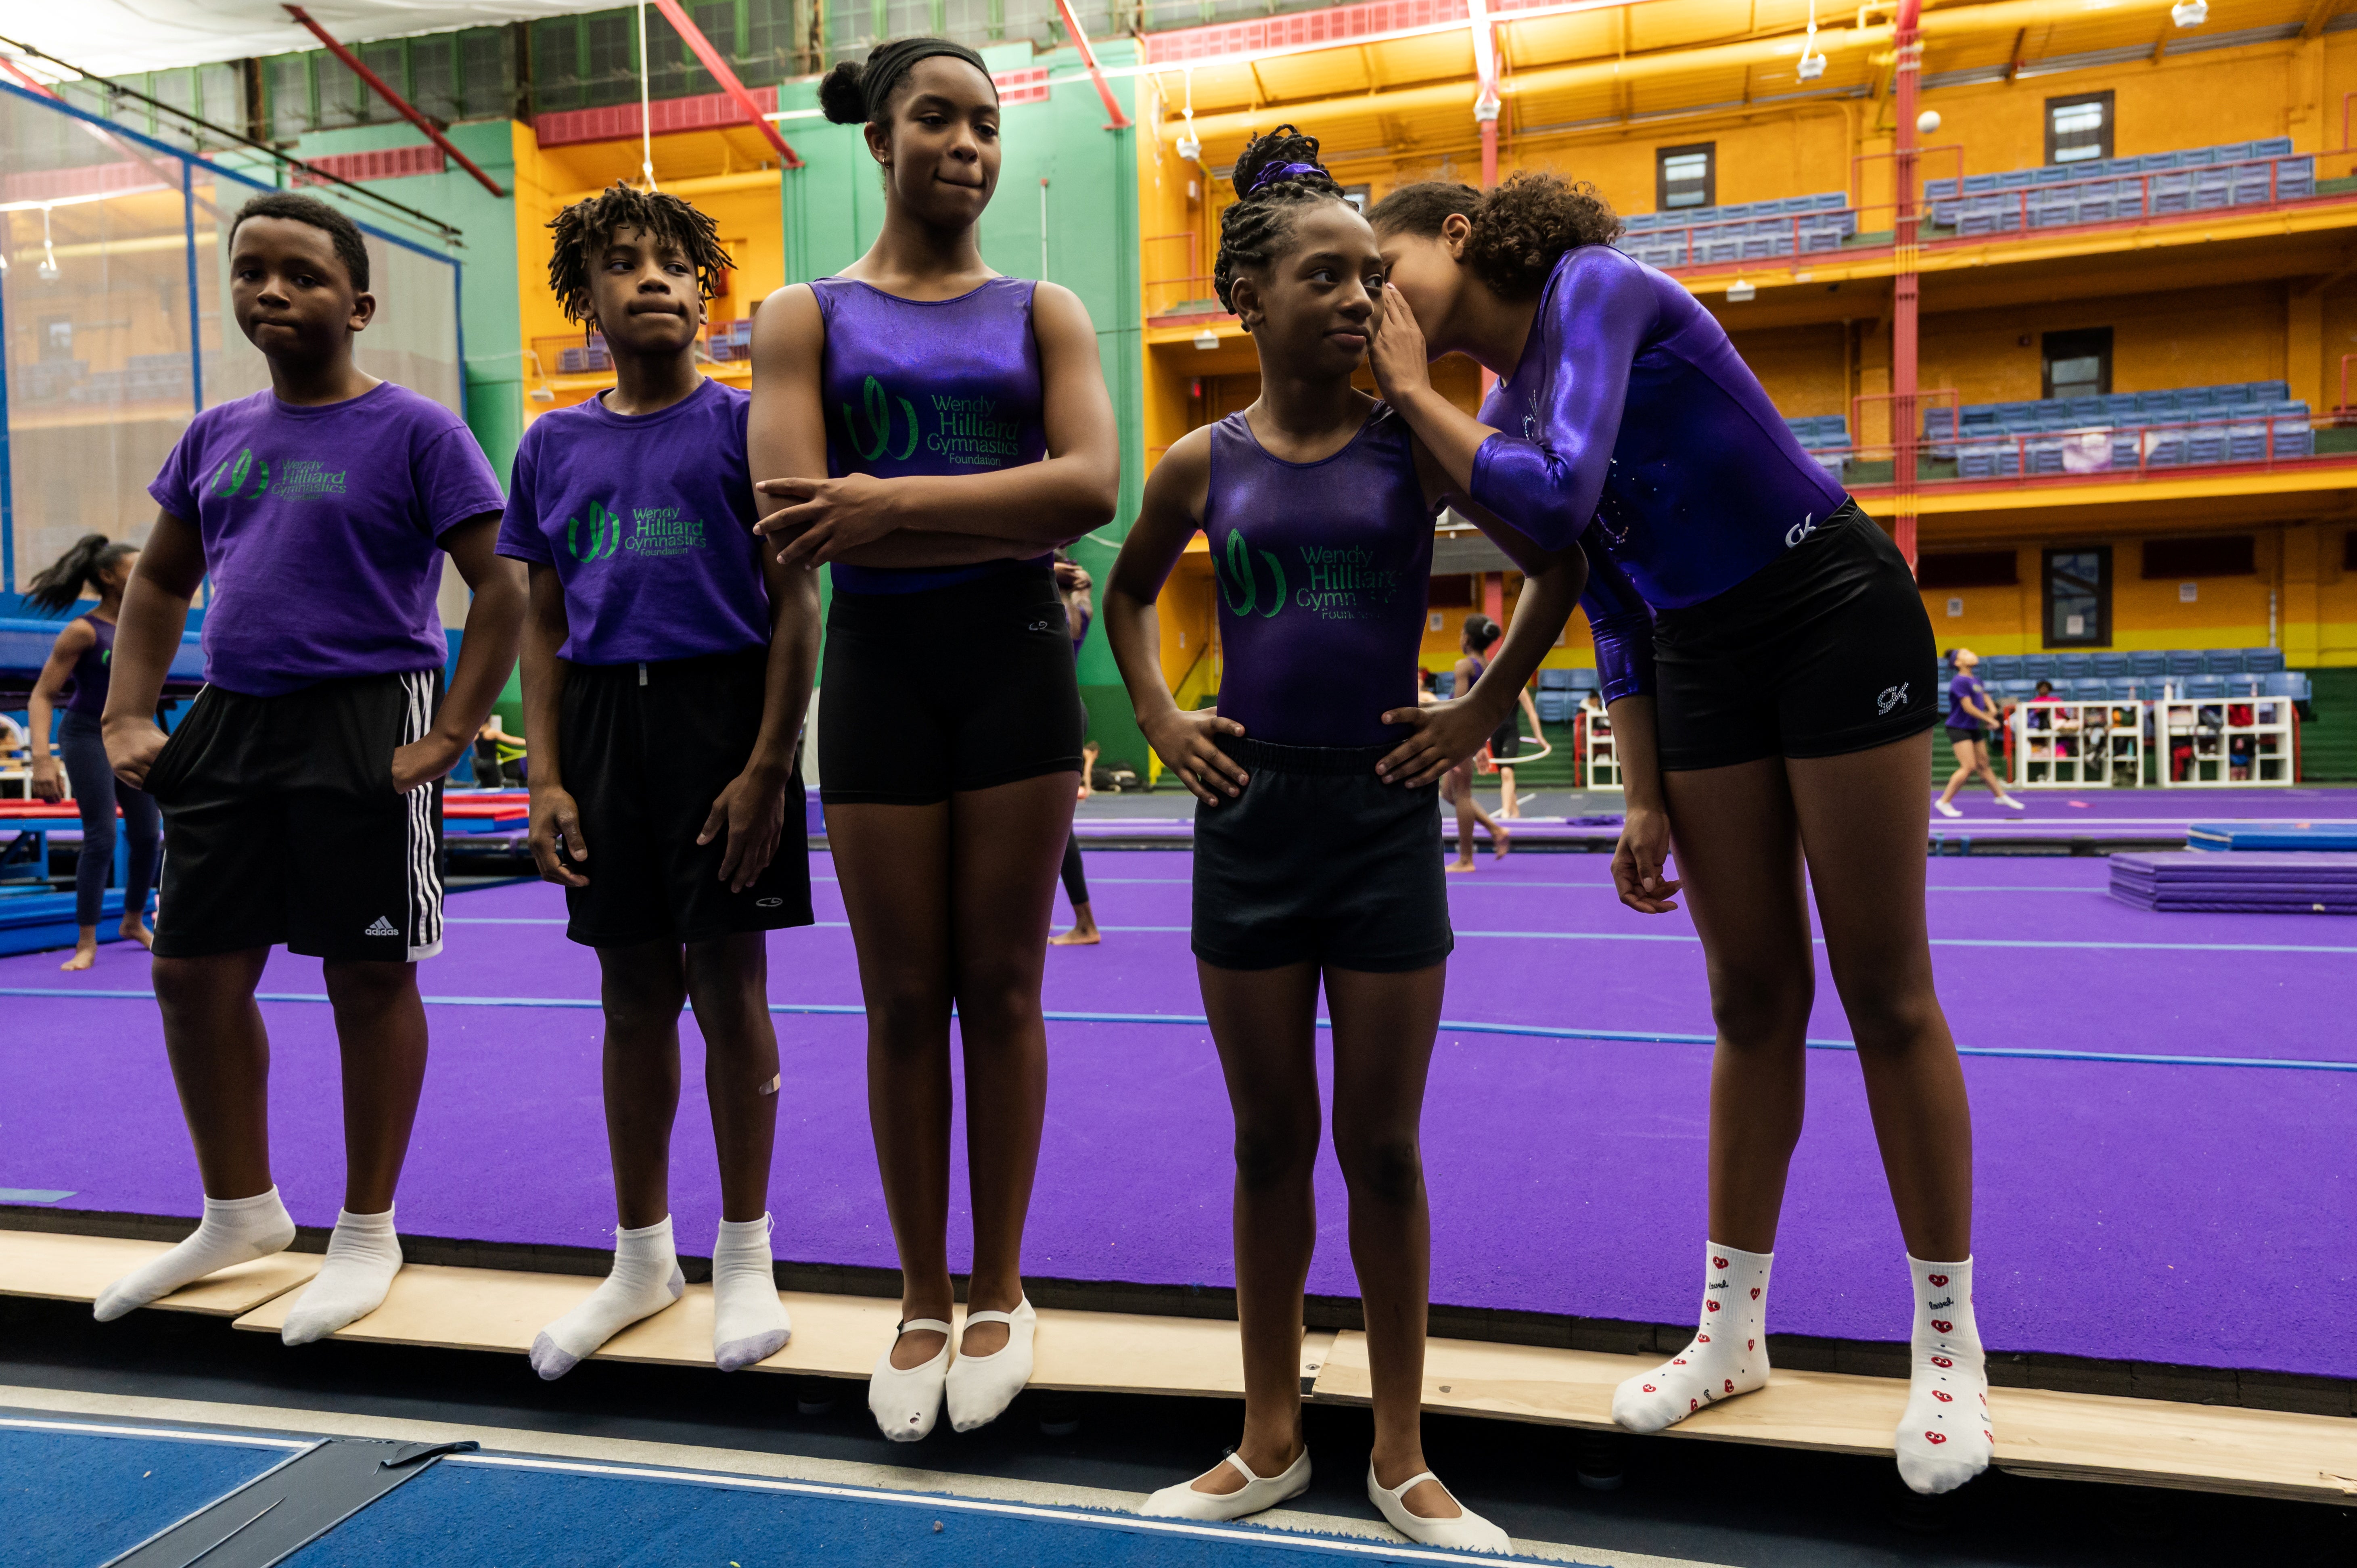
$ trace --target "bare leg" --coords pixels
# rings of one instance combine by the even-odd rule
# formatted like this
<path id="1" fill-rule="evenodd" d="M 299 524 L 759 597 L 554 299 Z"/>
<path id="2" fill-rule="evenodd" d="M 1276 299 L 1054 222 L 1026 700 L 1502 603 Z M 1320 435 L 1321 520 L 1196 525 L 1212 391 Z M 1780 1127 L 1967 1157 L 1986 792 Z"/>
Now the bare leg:
<path id="1" fill-rule="evenodd" d="M 1073 908 L 1074 922 L 1070 930 L 1049 938 L 1050 945 L 1098 945 L 1103 938 L 1094 919 L 1076 832 L 1069 832 L 1061 863 L 1061 875 L 1067 897 Z"/>
<path id="2" fill-rule="evenodd" d="M 1022 1300 L 1021 1250 L 1045 1115 L 1048 1062 L 1041 1007 L 1041 982 L 1061 846 L 1070 834 L 1076 793 L 1071 775 L 1059 773 L 952 797 L 952 920 L 957 1010 L 963 1060 L 974 1250 L 968 1295 L 969 1310 L 1010 1311 Z M 994 1322 L 969 1328 L 961 1340 L 961 1355 L 989 1356 L 1008 1342 L 1009 1327 Z"/>
<path id="3" fill-rule="evenodd" d="M 1102 940 L 1102 933 L 1093 918 L 1092 906 L 1086 902 L 1073 907 L 1074 921 L 1070 929 L 1049 938 L 1049 945 L 1099 945 Z"/>
<path id="4" fill-rule="evenodd" d="M 1239 1316 L 1246 1389 L 1244 1428 L 1236 1453 L 1257 1477 L 1275 1477 L 1301 1454 L 1300 1358 L 1306 1278 L 1317 1239 L 1313 1176 L 1321 1127 L 1314 1036 L 1318 971 L 1308 962 L 1263 971 L 1226 970 L 1198 962 L 1199 979 L 1233 1112 L 1235 1175 L 1232 1219 Z M 1222 1462 L 1193 1483 L 1194 1489 L 1218 1496 L 1240 1490 L 1245 1482 L 1233 1467 Z"/>
<path id="5" fill-rule="evenodd" d="M 777 1040 L 766 997 L 766 932 L 740 932 L 685 948 L 685 979 L 706 1048 L 706 1087 L 721 1176 L 723 1219 L 740 1222 L 757 1220 L 766 1213 L 774 1148 L 780 1062 Z"/>
<path id="6" fill-rule="evenodd" d="M 1325 980 L 1334 1034 L 1335 1144 L 1349 1190 L 1351 1248 L 1364 1309 L 1374 1408 L 1373 1465 L 1378 1484 L 1392 1488 L 1427 1468 L 1421 1444 L 1420 1426 L 1430 1264 L 1430 1222 L 1420 1151 L 1420 1114 L 1446 983 L 1444 964 L 1402 974 L 1329 970 Z M 1425 1518 L 1455 1518 L 1462 1512 L 1443 1486 L 1426 1481 L 1402 1499 L 1410 1511 Z"/>
<path id="7" fill-rule="evenodd" d="M 330 961 L 323 965 L 323 976 L 335 1016 L 342 1066 L 347 1172 L 344 1208 L 354 1214 L 382 1214 L 392 1208 L 422 1090 L 427 1055 L 427 1024 L 416 985 L 414 963 L 375 961 Z"/>
<path id="8" fill-rule="evenodd" d="M 1677 863 L 1706 960 L 1717 1038 L 1713 1068 L 1709 1132 L 1709 1239 L 1753 1252 L 1772 1252 L 1791 1155 L 1800 1135 L 1805 1101 L 1804 1039 L 1813 993 L 1814 964 L 1803 895 L 1798 830 L 1781 758 L 1769 758 L 1729 767 L 1663 774 Z"/>
<path id="9" fill-rule="evenodd" d="M 949 886 L 950 806 L 828 804 L 827 831 L 854 938 L 867 1015 L 868 1101 L 879 1172 L 903 1274 L 902 1319 L 952 1319 L 954 1297 L 946 1256 L 951 1095 L 949 1037 L 952 999 Z M 892 1365 L 903 1369 L 922 1365 L 941 1351 L 944 1337 L 923 1330 L 901 1336 L 892 1352 Z"/>
<path id="10" fill-rule="evenodd" d="M 2007 791 L 2004 784 L 1994 771 L 1992 761 L 1992 748 L 1986 742 L 1975 746 L 1975 756 L 1978 771 L 1994 796 L 2000 801 L 2007 798 Z"/>
<path id="11" fill-rule="evenodd" d="M 273 1187 L 269 1157 L 267 1087 L 270 1047 L 254 995 L 271 950 L 265 947 L 194 958 L 155 958 L 152 964 L 153 983 L 161 1014 L 166 1047 L 207 1197 L 223 1201 L 258 1196 Z"/>
<path id="12" fill-rule="evenodd" d="M 94 924 L 78 927 L 77 943 L 73 954 L 59 966 L 62 972 L 76 972 L 90 969 L 94 963 L 97 943 L 97 928 Z"/>
<path id="13" fill-rule="evenodd" d="M 1791 761 L 1787 768 L 1834 979 L 1851 1025 L 1895 1208 L 1910 1251 L 1918 1258 L 1959 1261 L 1971 1255 L 1972 1142 L 1970 1113 L 1960 1062 L 1934 988 L 1925 912 L 1925 823 L 1919 792 L 1928 736 L 1918 736 L 1848 756 Z"/>
<path id="14" fill-rule="evenodd" d="M 1452 770 L 1444 779 L 1444 791 L 1448 791 L 1458 817 L 1459 856 L 1448 869 L 1465 873 L 1475 869 L 1473 844 L 1474 823 L 1478 822 L 1491 832 L 1494 856 L 1502 857 L 1507 852 L 1510 833 L 1475 802 L 1471 771 L 1469 763 Z"/>
<path id="15" fill-rule="evenodd" d="M 1516 820 L 1522 816 L 1516 787 L 1514 770 L 1512 766 L 1501 764 L 1498 770 L 1501 781 L 1501 803 L 1499 818 L 1502 820 Z"/>
<path id="16" fill-rule="evenodd" d="M 603 1086 L 607 1125 L 620 1227 L 633 1230 L 658 1224 L 671 1212 L 667 1195 L 669 1155 L 681 1082 L 678 1022 L 685 991 L 679 945 L 667 940 L 598 950 L 604 1017 Z"/>
<path id="17" fill-rule="evenodd" d="M 1986 772 L 1986 764 L 1979 757 L 1980 747 L 1977 743 L 1962 738 L 1953 731 L 1948 731 L 1957 765 L 1939 799 L 1942 807 L 1952 805 L 1954 799 L 1976 771 Z"/>

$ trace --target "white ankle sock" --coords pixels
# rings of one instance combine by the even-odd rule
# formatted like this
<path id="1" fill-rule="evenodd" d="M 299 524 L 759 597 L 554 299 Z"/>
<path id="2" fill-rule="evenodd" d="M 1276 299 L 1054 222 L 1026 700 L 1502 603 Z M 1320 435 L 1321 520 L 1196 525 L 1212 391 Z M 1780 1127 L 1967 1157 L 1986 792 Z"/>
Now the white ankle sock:
<path id="1" fill-rule="evenodd" d="M 668 1216 L 652 1226 L 618 1230 L 610 1274 L 583 1302 L 537 1334 L 530 1352 L 531 1365 L 544 1380 L 554 1380 L 567 1372 L 624 1328 L 673 1305 L 683 1293 L 684 1282 L 675 1256 L 673 1219 Z"/>
<path id="2" fill-rule="evenodd" d="M 791 1337 L 791 1320 L 776 1288 L 770 1239 L 772 1217 L 766 1213 L 756 1221 L 720 1221 L 712 1257 L 715 1300 L 715 1361 L 721 1371 L 732 1371 L 763 1360 L 783 1347 Z"/>
<path id="3" fill-rule="evenodd" d="M 1756 1254 L 1714 1243 L 1708 1245 L 1704 1306 L 1696 1336 L 1676 1358 L 1618 1386 L 1611 1408 L 1616 1423 L 1638 1434 L 1658 1432 L 1714 1402 L 1760 1388 L 1768 1380 L 1770 1365 L 1764 1334 L 1765 1297 L 1773 1253 Z"/>
<path id="4" fill-rule="evenodd" d="M 305 1344 L 329 1336 L 377 1309 L 404 1262 L 390 1207 L 381 1214 L 359 1215 L 340 1209 L 320 1272 L 291 1309 L 282 1330 L 282 1339 L 290 1346 Z"/>
<path id="5" fill-rule="evenodd" d="M 1971 1262 L 1924 1262 L 1909 1255 L 1915 1302 L 1910 1397 L 1895 1436 L 1897 1463 L 1903 1479 L 1915 1492 L 1930 1495 L 1949 1491 L 1977 1476 L 1991 1461 L 1994 1436 L 1987 1408 L 1985 1356 L 1976 1328 L 1971 1294 Z"/>
<path id="6" fill-rule="evenodd" d="M 233 1200 L 203 1199 L 203 1217 L 197 1230 L 163 1255 L 110 1283 L 96 1299 L 93 1309 L 96 1321 L 112 1321 L 221 1269 L 284 1251 L 295 1239 L 296 1228 L 274 1186 L 260 1195 Z"/>

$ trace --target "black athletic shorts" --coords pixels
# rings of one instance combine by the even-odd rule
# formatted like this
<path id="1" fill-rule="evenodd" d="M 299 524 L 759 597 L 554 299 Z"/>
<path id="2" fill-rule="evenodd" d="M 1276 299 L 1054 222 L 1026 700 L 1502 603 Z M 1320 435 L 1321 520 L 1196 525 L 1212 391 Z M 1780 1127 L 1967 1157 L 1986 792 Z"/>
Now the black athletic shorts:
<path id="1" fill-rule="evenodd" d="M 1985 743 L 1988 736 L 1985 730 L 1976 726 L 1968 728 L 1950 725 L 1945 727 L 1945 734 L 1952 744 L 1965 743 Z"/>
<path id="2" fill-rule="evenodd" d="M 284 943 L 291 951 L 329 960 L 405 961 L 434 956 L 443 940 L 440 781 L 402 794 L 392 787 L 393 751 L 425 736 L 440 696 L 441 670 L 327 681 L 277 696 L 257 697 L 207 685 L 154 761 L 145 786 L 161 808 L 166 850 L 153 950 L 161 957 L 199 957 Z"/>
<path id="3" fill-rule="evenodd" d="M 1771 757 L 1807 758 L 1848 754 L 1921 734 L 1938 723 L 1938 651 L 1913 576 L 1894 543 L 1853 501 L 1846 501 L 1810 535 L 1737 586 L 1695 606 L 1657 612 L 1655 626 L 1659 754 L 1664 770 L 1693 770 L 1735 765 Z"/>
<path id="4" fill-rule="evenodd" d="M 1519 756 L 1523 737 L 1520 734 L 1521 713 L 1518 703 L 1508 718 L 1500 725 L 1491 736 L 1489 747 L 1492 759 L 1500 763 L 1510 762 Z"/>
<path id="5" fill-rule="evenodd" d="M 560 714 L 562 779 L 576 804 L 589 858 L 578 866 L 589 886 L 566 888 L 569 940 L 593 948 L 619 947 L 658 940 L 698 942 L 735 933 L 810 925 L 813 919 L 803 786 L 797 776 L 785 781 L 782 834 L 768 867 L 743 891 L 732 891 L 719 874 L 727 849 L 725 832 L 705 845 L 695 843 L 721 790 L 743 771 L 759 735 L 764 702 L 768 650 L 759 646 L 727 654 L 640 664 L 567 665 Z"/>
<path id="6" fill-rule="evenodd" d="M 820 792 L 825 803 L 933 804 L 951 795 L 1081 768 L 1083 716 L 1065 608 L 1045 562 L 1009 568 L 973 581 L 907 594 L 834 594 L 830 607 L 820 689 Z"/>
<path id="7" fill-rule="evenodd" d="M 1198 803 L 1194 820 L 1191 950 L 1203 962 L 1223 969 L 1265 970 L 1300 962 L 1371 972 L 1408 972 L 1443 962 L 1454 949 L 1441 854 L 1438 785 L 1413 788 L 1380 781 L 1373 767 L 1391 748 L 1299 747 L 1222 736 L 1218 743 L 1249 775 L 1242 794 L 1212 807 Z"/>

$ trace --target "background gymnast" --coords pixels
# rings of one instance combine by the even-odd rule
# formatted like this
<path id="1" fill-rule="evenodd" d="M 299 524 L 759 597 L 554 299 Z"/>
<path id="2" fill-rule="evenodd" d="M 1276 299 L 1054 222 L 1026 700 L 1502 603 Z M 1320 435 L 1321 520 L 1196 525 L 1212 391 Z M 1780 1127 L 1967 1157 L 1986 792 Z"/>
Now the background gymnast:
<path id="1" fill-rule="evenodd" d="M 530 1359 L 542 1378 L 561 1377 L 624 1327 L 668 1306 L 683 1294 L 667 1184 L 680 1088 L 680 1012 L 692 1003 L 700 1036 L 722 1197 L 712 1258 L 715 1363 L 725 1372 L 759 1362 L 784 1346 L 791 1329 L 776 1288 L 768 1199 L 781 1072 L 768 1003 L 766 932 L 812 922 L 802 782 L 791 768 L 818 654 L 818 597 L 813 575 L 781 565 L 751 531 L 758 514 L 746 453 L 748 394 L 703 375 L 694 360 L 710 288 L 731 264 L 708 217 L 677 197 L 617 185 L 554 219 L 549 282 L 567 318 L 596 327 L 612 356 L 613 389 L 532 423 L 517 452 L 499 551 L 528 564 L 531 606 L 522 649 L 522 689 L 533 741 L 529 844 L 543 878 L 565 887 L 568 938 L 597 951 L 604 1023 L 602 1081 L 619 1222 L 609 1278 L 535 1338 Z"/>
<path id="2" fill-rule="evenodd" d="M 1986 687 L 1973 672 L 1980 659 L 1969 648 L 1949 650 L 1945 659 L 1954 671 L 1949 682 L 1950 708 L 1944 726 L 1958 765 L 1933 806 L 1942 815 L 1952 818 L 1962 816 L 1952 802 L 1975 773 L 1983 778 L 1998 804 L 2017 810 L 2027 810 L 2025 803 L 2007 792 L 1992 768 L 1992 739 L 2003 720 Z"/>
<path id="3" fill-rule="evenodd" d="M 1191 946 L 1235 1121 L 1234 1247 L 1247 1402 L 1243 1439 L 1222 1464 L 1148 1500 L 1147 1514 L 1233 1520 L 1298 1496 L 1311 1477 L 1299 1413 L 1303 1293 L 1317 1235 L 1313 1176 L 1320 1133 L 1316 1013 L 1321 980 L 1332 1022 L 1335 1146 L 1349 1191 L 1351 1249 L 1364 1305 L 1376 1429 L 1365 1482 L 1371 1502 L 1409 1539 L 1433 1545 L 1508 1551 L 1505 1531 L 1457 1503 L 1426 1466 L 1419 1429 L 1431 1245 L 1419 1124 L 1453 940 L 1439 864 L 1437 781 L 1494 730 L 1571 612 L 1584 571 L 1577 545 L 1551 553 L 1476 510 L 1474 515 L 1529 575 L 1522 613 L 1493 666 L 1450 701 L 1420 706 L 1417 673 L 1437 512 L 1445 500 L 1467 508 L 1394 413 L 1351 385 L 1382 302 L 1374 234 L 1316 158 L 1318 143 L 1286 126 L 1250 142 L 1234 166 L 1237 200 L 1223 210 L 1214 286 L 1254 338 L 1263 380 L 1254 404 L 1176 442 L 1148 479 L 1142 511 L 1116 562 L 1107 600 L 1108 630 L 1142 729 L 1196 798 Z M 1217 707 L 1181 712 L 1164 681 L 1156 600 L 1190 536 L 1201 529 L 1216 565 L 1225 663 Z"/>
<path id="4" fill-rule="evenodd" d="M 1943 1492 L 1975 1476 L 1990 1457 L 1982 1355 L 1970 1305 L 1972 1136 L 1963 1075 L 1932 983 L 1924 903 L 1930 729 L 1937 723 L 1935 645 L 1910 569 L 1890 541 L 1800 446 L 1717 323 L 1683 285 L 1611 248 L 1620 221 L 1591 188 L 1523 173 L 1486 194 L 1439 181 L 1401 187 L 1372 212 L 1393 291 L 1372 349 L 1378 381 L 1454 478 L 1477 500 L 1550 546 L 1583 541 L 1592 567 L 1586 600 L 1626 782 L 1627 817 L 1613 869 L 1624 903 L 1659 914 L 1682 885 L 1663 875 L 1672 838 L 1709 969 L 1718 1040 L 1711 1095 L 1709 1230 L 1701 1327 L 1686 1351 L 1617 1391 L 1615 1419 L 1646 1432 L 1766 1380 L 1765 1292 L 1789 1160 L 1803 1123 L 1805 1033 L 1816 972 L 1807 906 L 1812 885 L 1829 966 L 1849 1018 L 1907 1254 L 1915 1303 L 1910 1393 L 1895 1434 L 1899 1470 L 1917 1491 Z M 1433 391 L 1428 359 L 1463 351 L 1501 377 L 1476 420 Z"/>
<path id="5" fill-rule="evenodd" d="M 77 946 L 60 970 L 86 970 L 95 962 L 99 918 L 113 868 L 118 806 L 129 854 L 120 927 L 121 936 L 152 947 L 145 912 L 161 850 L 161 820 L 153 796 L 117 780 L 107 763 L 101 722 L 109 689 L 113 643 L 124 593 L 138 560 L 138 546 L 91 532 L 30 581 L 24 597 L 29 606 L 47 614 L 59 614 L 75 605 L 85 585 L 98 592 L 100 603 L 61 628 L 28 700 L 31 789 L 35 798 L 54 802 L 63 798 L 62 781 L 70 781 L 84 835 L 76 865 Z M 55 727 L 64 768 L 49 747 L 52 715 L 59 694 L 70 681 L 75 689 Z"/>
<path id="6" fill-rule="evenodd" d="M 784 507 L 760 523 L 795 568 L 834 563 L 819 725 L 822 799 L 867 1006 L 870 1113 L 883 1186 L 903 1272 L 903 1326 L 870 1377 L 870 1408 L 888 1436 L 910 1442 L 928 1434 L 944 1403 L 959 1431 L 995 1420 L 1030 1376 L 1034 1317 L 1021 1283 L 1021 1247 L 1045 1108 L 1047 1061 L 1039 989 L 1058 870 L 1074 811 L 1082 734 L 1072 647 L 1049 553 L 1109 521 L 1118 490 L 1118 440 L 1089 314 L 1069 289 L 998 275 L 984 263 L 974 229 L 996 188 L 1000 160 L 997 93 L 980 58 L 962 45 L 920 38 L 889 43 L 828 72 L 820 97 L 832 121 L 861 124 L 886 188 L 883 225 L 870 251 L 841 274 L 774 293 L 759 314 L 753 340 L 752 469 Z M 948 1222 L 952 1004 L 963 1046 L 974 1248 L 966 1324 L 952 1366 Z"/>
<path id="7" fill-rule="evenodd" d="M 1473 791 L 1474 760 L 1469 756 L 1457 763 L 1442 779 L 1440 793 L 1454 808 L 1458 829 L 1458 854 L 1446 868 L 1451 873 L 1469 873 L 1478 868 L 1474 854 L 1474 832 L 1477 822 L 1490 832 L 1494 857 L 1502 858 L 1511 849 L 1511 832 L 1478 803 Z M 1465 618 L 1460 639 L 1460 657 L 1454 669 L 1455 691 L 1469 693 L 1485 673 L 1489 652 L 1505 633 L 1488 615 L 1476 611 Z M 1518 717 L 1511 710 L 1491 737 L 1512 730 Z"/>

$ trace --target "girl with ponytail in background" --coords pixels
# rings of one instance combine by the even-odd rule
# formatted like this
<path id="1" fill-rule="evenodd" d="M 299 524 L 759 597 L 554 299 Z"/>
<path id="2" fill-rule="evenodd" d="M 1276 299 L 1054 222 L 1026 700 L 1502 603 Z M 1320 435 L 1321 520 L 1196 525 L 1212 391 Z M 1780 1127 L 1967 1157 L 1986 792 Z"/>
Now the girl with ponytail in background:
<path id="1" fill-rule="evenodd" d="M 1915 1292 L 1911 1388 L 1895 1438 L 1900 1473 L 1917 1492 L 1943 1493 L 1978 1475 L 1991 1456 L 1983 1355 L 1971 1300 L 1972 1127 L 1960 1061 L 1933 987 L 1924 904 L 1930 731 L 1937 721 L 1935 643 L 1909 564 L 1893 543 L 1802 448 L 1717 321 L 1682 285 L 1610 247 L 1620 221 L 1592 188 L 1526 172 L 1485 193 L 1437 181 L 1401 187 L 1369 215 L 1382 243 L 1390 301 L 1371 350 L 1377 381 L 1448 473 L 1476 500 L 1546 546 L 1584 545 L 1591 568 L 1586 602 L 1626 784 L 1627 816 L 1612 869 L 1624 904 L 1657 914 L 1683 889 L 1706 950 L 1718 1033 L 1711 1090 L 1708 1237 L 1701 1327 L 1683 1354 L 1620 1387 L 1612 1408 L 1624 1428 L 1651 1433 L 1768 1380 L 1764 1298 L 1790 1158 L 1803 1122 L 1805 1035 L 1816 972 L 1807 900 L 1813 889 L 1826 960 L 1850 1020 Z M 1427 360 L 1462 351 L 1501 378 L 1473 418 L 1434 392 Z M 1673 841 L 1681 881 L 1664 875 Z"/>
<path id="2" fill-rule="evenodd" d="M 1232 1520 L 1297 1498 L 1311 1480 L 1299 1391 L 1304 1294 L 1317 1234 L 1313 1175 L 1322 1132 L 1317 1042 L 1320 984 L 1331 1019 L 1334 1144 L 1348 1191 L 1350 1247 L 1364 1309 L 1375 1430 L 1364 1483 L 1369 1501 L 1401 1533 L 1424 1545 L 1508 1551 L 1506 1532 L 1458 1502 L 1426 1466 L 1419 1428 L 1432 1244 L 1419 1124 L 1453 941 L 1439 856 L 1437 782 L 1495 730 L 1572 610 L 1584 572 L 1577 546 L 1546 551 L 1469 505 L 1391 409 L 1351 385 L 1383 302 L 1374 234 L 1317 159 L 1318 142 L 1283 126 L 1247 144 L 1233 167 L 1237 200 L 1223 211 L 1214 286 L 1253 338 L 1262 374 L 1252 407 L 1180 438 L 1155 469 L 1108 585 L 1106 625 L 1141 726 L 1153 747 L 1196 795 L 1191 949 L 1235 1119 L 1233 1240 L 1246 1402 L 1240 1444 L 1205 1474 L 1153 1494 L 1147 1515 Z M 1488 668 L 1464 669 L 1453 700 L 1418 706 L 1418 673 L 1437 512 L 1446 503 L 1474 518 L 1528 575 L 1521 613 Z M 1216 708 L 1181 712 L 1164 681 L 1155 601 L 1198 529 L 1219 571 L 1219 622 L 1226 660 Z"/>
<path id="3" fill-rule="evenodd" d="M 154 937 L 144 917 L 161 854 L 161 818 L 153 797 L 117 780 L 106 758 L 100 724 L 109 689 L 113 640 L 124 592 L 139 554 L 138 546 L 94 532 L 85 535 L 57 562 L 31 580 L 24 598 L 45 614 L 60 614 L 74 605 L 86 586 L 100 596 L 97 607 L 69 622 L 57 638 L 29 700 L 32 791 L 40 800 L 60 801 L 68 780 L 81 817 L 83 838 L 76 870 L 77 947 L 60 969 L 80 972 L 94 964 L 104 892 L 113 876 L 118 806 L 129 853 L 120 935 L 149 948 Z M 51 723 L 59 695 L 70 682 L 74 689 L 57 725 L 57 756 L 50 749 Z"/>
<path id="4" fill-rule="evenodd" d="M 820 681 L 819 779 L 835 868 L 854 938 L 866 1011 L 870 1122 L 903 1277 L 902 1324 L 871 1374 L 870 1411 L 889 1438 L 922 1439 L 944 1406 L 959 1432 L 996 1420 L 1029 1379 L 1035 1316 L 1023 1291 L 1020 1251 L 1045 1112 L 1047 1058 L 1039 991 L 1056 885 L 1081 780 L 1082 714 L 1067 619 L 1051 552 L 1111 520 L 1119 483 L 1119 446 L 1092 322 L 1069 289 L 998 274 L 984 262 L 976 231 L 1000 170 L 998 94 L 980 58 L 961 44 L 922 38 L 888 43 L 828 72 L 820 99 L 831 121 L 859 125 L 885 184 L 885 219 L 870 251 L 838 274 L 777 291 L 756 318 L 748 443 L 758 489 L 781 507 L 758 525 L 791 568 L 832 564 L 833 590 Z M 952 1006 L 963 1049 L 974 1243 L 964 1331 L 952 1348 L 948 1227 Z"/>

